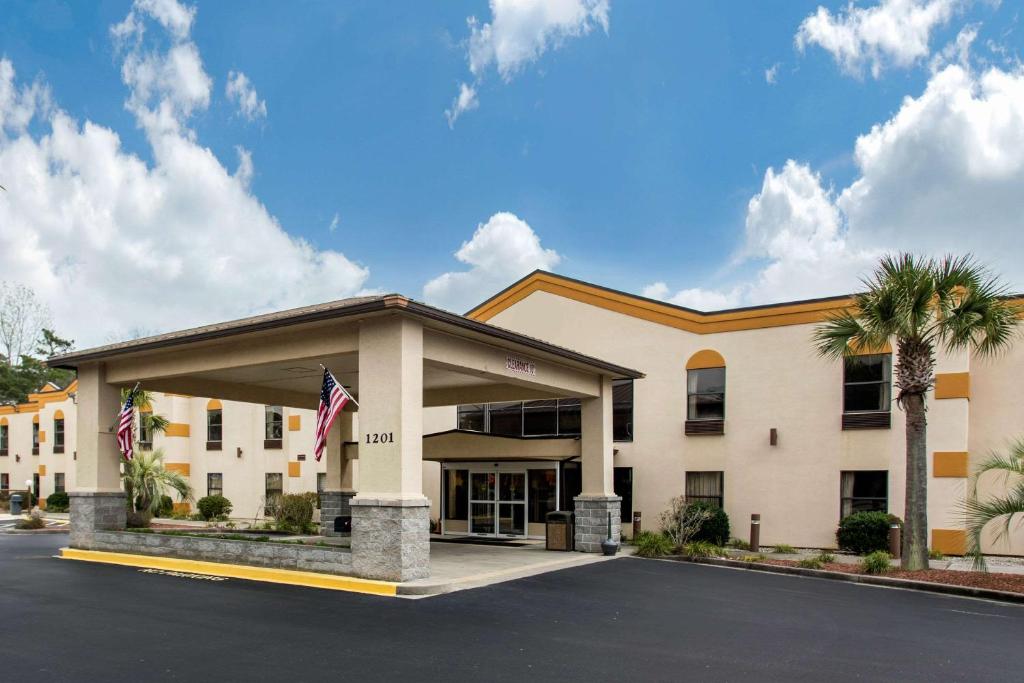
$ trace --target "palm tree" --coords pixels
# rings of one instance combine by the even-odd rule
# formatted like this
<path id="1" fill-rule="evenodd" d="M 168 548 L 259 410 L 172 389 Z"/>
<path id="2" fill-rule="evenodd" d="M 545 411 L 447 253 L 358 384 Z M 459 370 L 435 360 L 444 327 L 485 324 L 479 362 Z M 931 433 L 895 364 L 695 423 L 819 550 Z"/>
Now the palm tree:
<path id="1" fill-rule="evenodd" d="M 164 454 L 160 448 L 151 453 L 139 452 L 130 460 L 125 462 L 122 481 L 132 511 L 153 514 L 158 510 L 162 496 L 169 491 L 175 491 L 183 502 L 192 500 L 193 494 L 191 485 L 183 475 L 166 469 L 163 464 Z"/>
<path id="2" fill-rule="evenodd" d="M 901 553 L 903 569 L 923 569 L 928 567 L 927 517 L 926 394 L 934 385 L 935 352 L 938 347 L 949 352 L 966 351 L 985 357 L 1007 350 L 1013 340 L 1021 309 L 1006 298 L 1006 288 L 970 256 L 935 259 L 905 254 L 884 257 L 872 275 L 863 281 L 866 291 L 854 296 L 853 306 L 816 327 L 813 338 L 820 356 L 837 359 L 852 355 L 857 350 L 881 350 L 892 340 L 897 349 L 896 380 L 896 405 L 906 413 L 906 503 Z"/>
<path id="3" fill-rule="evenodd" d="M 142 389 L 134 389 L 134 405 L 139 420 L 140 432 L 148 430 L 148 434 L 163 433 L 169 424 L 169 420 L 161 415 L 155 414 L 151 411 L 153 398 L 153 393 Z M 121 391 L 121 401 L 122 405 L 133 391 L 124 387 Z"/>
<path id="4" fill-rule="evenodd" d="M 981 539 L 984 529 L 992 522 L 1000 520 L 1002 524 L 996 538 L 1001 539 L 1008 537 L 1013 520 L 1019 515 L 1024 516 L 1024 439 L 1019 439 L 1011 445 L 1009 454 L 1005 455 L 994 453 L 975 470 L 970 479 L 969 493 L 962 506 L 966 518 L 967 538 L 967 552 L 974 557 L 975 568 L 984 570 L 986 566 L 981 550 Z M 982 502 L 977 496 L 977 482 L 982 475 L 990 472 L 1001 474 L 1004 483 L 1009 484 L 1012 480 L 1012 487 L 1004 495 L 990 497 Z"/>

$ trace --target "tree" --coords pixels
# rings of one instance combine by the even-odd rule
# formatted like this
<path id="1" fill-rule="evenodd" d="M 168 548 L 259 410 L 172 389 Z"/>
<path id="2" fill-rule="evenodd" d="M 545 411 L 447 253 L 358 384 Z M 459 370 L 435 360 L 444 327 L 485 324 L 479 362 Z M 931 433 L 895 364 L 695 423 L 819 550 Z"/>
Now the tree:
<path id="1" fill-rule="evenodd" d="M 982 534 L 991 522 L 1000 521 L 1002 524 L 995 538 L 1000 539 L 1007 538 L 1014 520 L 1024 518 L 1024 438 L 1012 443 L 1009 453 L 1005 455 L 994 453 L 973 472 L 970 479 L 968 496 L 962 505 L 966 520 L 967 538 L 967 553 L 974 557 L 975 567 L 982 570 L 986 568 L 982 550 Z M 977 491 L 978 479 L 987 473 L 1000 474 L 1008 489 L 1004 494 L 989 497 L 985 500 L 980 500 Z"/>
<path id="2" fill-rule="evenodd" d="M 935 349 L 951 352 L 968 351 L 980 356 L 990 356 L 1006 350 L 1013 341 L 1021 309 L 1008 299 L 1005 287 L 971 257 L 948 256 L 938 260 L 905 254 L 884 257 L 872 275 L 863 281 L 866 291 L 854 296 L 852 308 L 833 316 L 816 328 L 813 338 L 820 356 L 837 359 L 852 355 L 858 350 L 877 350 L 894 340 L 897 353 L 896 374 L 897 406 L 904 411 L 906 424 L 906 494 L 901 566 L 913 571 L 928 567 L 927 516 L 926 395 L 935 381 Z"/>
<path id="3" fill-rule="evenodd" d="M 140 431 L 145 431 L 150 434 L 163 433 L 170 422 L 163 416 L 152 412 L 152 392 L 136 388 L 134 392 L 134 407 L 138 420 Z M 121 390 L 121 403 L 124 404 L 132 390 L 125 388 Z M 137 437 L 140 432 L 135 432 Z"/>
<path id="4" fill-rule="evenodd" d="M 0 348 L 8 365 L 14 365 L 24 356 L 32 353 L 35 349 L 44 328 L 48 326 L 50 317 L 49 312 L 45 305 L 38 301 L 33 290 L 21 284 L 2 282 L 0 286 Z"/>
<path id="5" fill-rule="evenodd" d="M 193 494 L 192 487 L 186 478 L 179 473 L 166 469 L 163 464 L 164 454 L 162 450 L 158 449 L 152 452 L 137 452 L 131 460 L 125 462 L 121 478 L 127 497 L 129 508 L 134 512 L 155 514 L 160 506 L 161 497 L 169 491 L 175 491 L 183 502 L 192 500 Z"/>

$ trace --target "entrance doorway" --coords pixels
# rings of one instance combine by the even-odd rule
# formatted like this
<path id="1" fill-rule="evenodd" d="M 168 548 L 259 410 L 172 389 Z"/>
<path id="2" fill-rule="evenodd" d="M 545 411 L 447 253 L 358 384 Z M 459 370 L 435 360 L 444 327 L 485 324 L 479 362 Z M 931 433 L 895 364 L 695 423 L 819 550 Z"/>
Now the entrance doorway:
<path id="1" fill-rule="evenodd" d="M 526 471 L 517 471 L 513 472 L 470 472 L 470 534 L 480 536 L 507 537 L 521 537 L 526 535 Z"/>

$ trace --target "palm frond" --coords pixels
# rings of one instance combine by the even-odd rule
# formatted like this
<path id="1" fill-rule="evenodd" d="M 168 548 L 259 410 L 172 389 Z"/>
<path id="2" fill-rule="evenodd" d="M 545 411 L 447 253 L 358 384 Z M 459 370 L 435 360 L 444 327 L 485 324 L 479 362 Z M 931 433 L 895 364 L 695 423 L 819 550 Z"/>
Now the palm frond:
<path id="1" fill-rule="evenodd" d="M 982 533 L 992 522 L 1002 521 L 1001 528 L 997 535 L 997 539 L 1006 538 L 1015 519 L 1024 519 L 1024 453 L 1024 439 L 1019 439 L 1010 445 L 1008 453 L 993 453 L 976 467 L 969 480 L 968 495 L 959 506 L 964 515 L 968 541 L 967 554 L 973 556 L 975 568 L 985 570 L 985 562 L 982 553 Z M 1010 484 L 1011 478 L 1016 480 L 1008 493 L 981 501 L 978 496 L 978 481 L 984 474 L 997 473 L 1002 475 L 1001 480 L 1006 484 Z"/>

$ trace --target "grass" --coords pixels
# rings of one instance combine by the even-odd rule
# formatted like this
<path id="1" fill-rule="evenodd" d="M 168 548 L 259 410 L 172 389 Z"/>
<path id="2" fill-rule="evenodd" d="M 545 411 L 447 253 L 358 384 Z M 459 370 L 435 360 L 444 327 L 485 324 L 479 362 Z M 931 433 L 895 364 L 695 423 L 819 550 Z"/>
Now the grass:
<path id="1" fill-rule="evenodd" d="M 696 541 L 685 544 L 682 549 L 682 552 L 685 556 L 693 558 L 708 557 L 722 557 L 725 553 L 723 548 L 712 543 L 704 541 Z"/>
<path id="2" fill-rule="evenodd" d="M 659 557 L 671 554 L 674 549 L 671 540 L 662 534 L 650 531 L 643 531 L 635 536 L 633 541 L 637 548 L 637 554 L 642 557 Z"/>
<path id="3" fill-rule="evenodd" d="M 739 550 L 749 551 L 751 547 L 749 543 L 741 539 L 737 538 L 733 538 L 729 541 L 728 546 Z"/>
<path id="4" fill-rule="evenodd" d="M 788 544 L 783 543 L 773 544 L 774 553 L 781 554 L 796 554 L 796 549 L 792 546 Z"/>
<path id="5" fill-rule="evenodd" d="M 892 558 L 888 552 L 884 551 L 875 551 L 866 556 L 861 560 L 860 567 L 863 572 L 867 574 L 881 574 L 889 571 L 891 567 L 890 562 Z"/>
<path id="6" fill-rule="evenodd" d="M 944 559 L 944 554 L 940 551 L 933 549 L 929 549 L 928 555 L 929 559 L 936 560 L 940 560 Z"/>
<path id="7" fill-rule="evenodd" d="M 736 558 L 741 561 L 755 563 L 762 562 L 767 559 L 765 555 L 761 554 L 749 554 L 751 555 L 746 555 Z"/>

